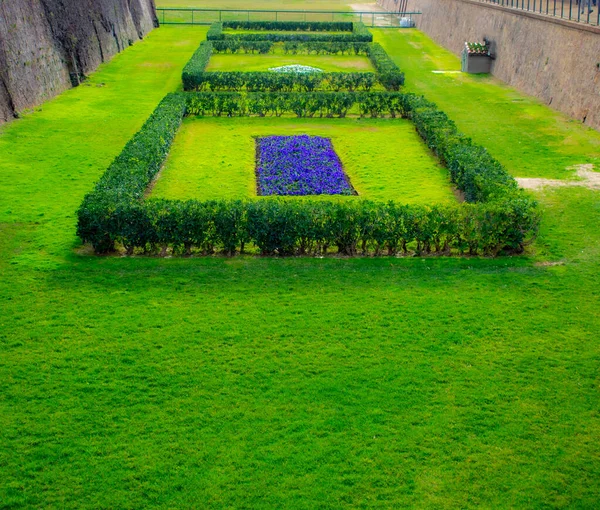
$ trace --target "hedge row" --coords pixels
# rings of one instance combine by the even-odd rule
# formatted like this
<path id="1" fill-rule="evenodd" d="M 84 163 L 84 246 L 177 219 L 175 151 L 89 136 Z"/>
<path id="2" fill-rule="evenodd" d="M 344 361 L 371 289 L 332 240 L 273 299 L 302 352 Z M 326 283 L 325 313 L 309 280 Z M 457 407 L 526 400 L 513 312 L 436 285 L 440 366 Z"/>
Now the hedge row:
<path id="1" fill-rule="evenodd" d="M 380 83 L 388 90 L 399 90 L 404 83 L 404 75 L 381 46 L 377 43 L 367 45 L 367 55 L 379 73 L 286 73 L 229 71 L 225 72 L 205 72 L 213 50 L 213 42 L 203 41 L 183 70 L 182 77 L 184 90 L 208 90 L 212 91 L 233 90 L 264 91 L 274 92 L 281 91 L 312 91 L 317 89 L 338 91 L 343 90 L 370 90 L 376 83 Z"/>
<path id="2" fill-rule="evenodd" d="M 227 33 L 223 32 L 223 28 L 234 28 L 229 24 L 234 22 L 217 22 L 212 24 L 207 33 L 207 40 L 240 40 L 269 41 L 273 42 L 296 41 L 353 42 L 372 42 L 373 38 L 372 34 L 368 31 L 364 24 L 359 22 L 351 23 L 352 27 L 351 31 L 333 34 L 329 33 L 321 33 L 328 29 L 324 27 L 322 31 L 312 30 L 316 33 L 299 33 L 295 34 L 274 32 L 256 33 Z M 303 23 L 301 22 L 264 22 L 267 23 L 272 23 L 277 26 L 271 30 L 285 31 L 290 29 L 281 27 L 296 23 Z M 294 28 L 293 30 L 303 30 L 300 28 Z M 311 24 L 318 25 L 318 21 Z M 251 23 L 264 23 L 262 22 L 248 22 Z M 250 30 L 258 30 L 254 28 Z"/>
<path id="3" fill-rule="evenodd" d="M 518 191 L 517 183 L 497 160 L 492 157 L 484 147 L 474 144 L 471 139 L 460 133 L 453 122 L 433 103 L 420 96 L 408 93 L 383 92 L 355 93 L 348 92 L 336 93 L 218 93 L 197 93 L 187 95 L 188 113 L 198 115 L 225 116 L 281 116 L 287 114 L 303 117 L 344 117 L 353 109 L 362 117 L 403 117 L 411 119 L 420 135 L 448 169 L 453 181 L 464 194 L 467 202 L 482 202 L 513 194 Z"/>
<path id="4" fill-rule="evenodd" d="M 372 43 L 350 42 L 325 42 L 315 41 L 309 42 L 287 41 L 281 44 L 284 54 L 314 54 L 319 55 L 323 54 L 336 55 L 340 54 L 365 55 L 369 55 L 369 45 Z M 250 41 L 228 40 L 222 40 L 218 41 L 211 41 L 214 53 L 229 53 L 234 54 L 240 52 L 266 54 L 275 50 L 276 43 L 268 41 Z"/>
<path id="5" fill-rule="evenodd" d="M 323 54 L 334 55 L 342 54 L 357 55 L 368 55 L 370 45 L 373 43 L 355 42 L 306 42 L 288 41 L 283 43 L 283 50 L 284 54 L 314 54 L 319 55 Z"/>
<path id="6" fill-rule="evenodd" d="M 496 200 L 509 199 L 516 194 L 520 193 L 517 182 L 496 159 L 492 157 L 484 147 L 473 143 L 471 139 L 459 132 L 454 122 L 449 119 L 446 114 L 438 109 L 436 105 L 423 97 L 410 94 L 405 94 L 403 101 L 404 116 L 411 119 L 421 137 L 448 169 L 455 184 L 464 194 L 467 202 L 483 202 Z"/>
<path id="7" fill-rule="evenodd" d="M 191 90 L 195 88 L 197 82 L 204 75 L 212 54 L 213 48 L 212 44 L 207 41 L 202 41 L 199 46 L 185 66 L 182 72 L 182 78 L 184 90 Z"/>
<path id="8" fill-rule="evenodd" d="M 142 127 L 125 146 L 96 184 L 94 190 L 86 195 L 79 209 L 77 233 L 84 242 L 91 242 L 97 252 L 107 252 L 113 248 L 116 234 L 114 219 L 114 214 L 117 209 L 128 204 L 139 204 L 149 184 L 159 171 L 170 149 L 173 140 L 180 126 L 186 110 L 186 94 L 168 94 L 161 102 Z M 126 223 L 133 220 L 124 219 Z"/>
<path id="9" fill-rule="evenodd" d="M 345 117 L 350 110 L 355 110 L 361 117 L 368 116 L 373 118 L 382 117 L 395 117 L 405 115 L 406 109 L 407 94 L 388 92 L 357 93 L 349 92 L 332 93 L 328 92 L 294 93 L 279 92 L 271 93 L 257 93 L 225 92 L 221 93 L 200 92 L 186 94 L 187 100 L 187 112 L 194 115 L 223 116 L 231 117 L 238 116 L 257 116 L 261 117 L 270 116 L 295 115 L 299 117 Z"/>
<path id="10" fill-rule="evenodd" d="M 266 54 L 272 51 L 276 43 L 268 41 L 250 41 L 228 40 L 222 40 L 220 41 L 211 41 L 213 51 L 216 53 L 229 53 L 234 54 L 242 51 L 245 53 L 253 53 Z"/>
<path id="11" fill-rule="evenodd" d="M 334 32 L 338 31 L 347 32 L 352 32 L 354 29 L 352 22 L 323 22 L 307 21 L 303 22 L 299 21 L 232 21 L 223 21 L 223 28 L 236 30 L 269 31 L 289 31 Z"/>
<path id="12" fill-rule="evenodd" d="M 251 92 L 267 91 L 272 92 L 308 92 L 316 90 L 327 90 L 334 91 L 347 90 L 351 91 L 358 90 L 369 90 L 378 83 L 378 75 L 374 73 L 299 73 L 252 72 L 230 71 L 224 72 L 216 71 L 210 72 L 188 74 L 184 73 L 183 77 L 185 90 L 234 91 L 245 90 Z"/>
<path id="13" fill-rule="evenodd" d="M 219 200 L 206 202 L 157 200 L 122 202 L 111 213 L 108 227 L 114 241 L 124 246 L 130 255 L 136 248 L 149 252 L 166 252 L 169 247 L 174 253 L 191 254 L 194 250 L 205 255 L 221 252 L 230 255 L 241 252 L 250 244 L 256 247 L 262 255 L 323 255 L 334 251 L 343 255 L 441 254 L 497 255 L 501 250 L 510 253 L 520 252 L 537 222 L 536 216 L 532 215 L 527 200 L 475 205 L 471 204 L 436 206 L 431 207 L 359 200 L 340 202 L 331 201 L 291 200 L 275 198 L 250 201 Z"/>
<path id="14" fill-rule="evenodd" d="M 369 45 L 368 56 L 373 65 L 377 69 L 379 82 L 388 90 L 398 91 L 404 83 L 405 79 L 404 75 L 379 43 L 374 43 Z"/>
<path id="15" fill-rule="evenodd" d="M 331 202 L 306 200 L 262 199 L 246 202 L 195 202 L 143 201 L 144 192 L 160 168 L 187 108 L 192 114 L 195 103 L 208 94 L 169 94 L 159 105 L 153 114 L 115 160 L 90 194 L 86 196 L 78 212 L 78 234 L 84 242 L 90 242 L 98 253 L 114 250 L 115 242 L 122 243 L 131 254 L 135 248 L 152 249 L 158 246 L 187 251 L 195 248 L 207 254 L 219 249 L 231 254 L 251 241 L 265 254 L 322 253 L 334 246 L 343 254 L 395 252 L 413 248 L 418 255 L 432 251 L 443 253 L 497 254 L 502 251 L 519 252 L 536 233 L 539 219 L 536 204 L 486 151 L 458 132 L 455 126 L 433 103 L 413 94 L 382 93 L 361 95 L 380 98 L 379 104 L 393 104 L 396 112 L 411 119 L 424 140 L 448 167 L 453 180 L 470 203 L 453 206 L 422 207 L 375 203 L 359 199 L 343 202 Z M 361 94 L 325 94 L 344 102 Z M 237 94 L 212 94 L 217 102 Z M 264 100 L 269 100 L 270 94 L 262 94 Z"/>

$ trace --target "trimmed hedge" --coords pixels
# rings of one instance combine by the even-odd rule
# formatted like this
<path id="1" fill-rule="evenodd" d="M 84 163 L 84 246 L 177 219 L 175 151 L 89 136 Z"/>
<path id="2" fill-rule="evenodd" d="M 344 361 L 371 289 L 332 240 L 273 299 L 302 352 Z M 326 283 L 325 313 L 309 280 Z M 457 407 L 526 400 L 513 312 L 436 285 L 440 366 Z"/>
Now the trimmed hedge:
<path id="1" fill-rule="evenodd" d="M 183 70 L 184 90 L 237 91 L 245 90 L 252 92 L 290 92 L 294 91 L 303 92 L 318 90 L 329 90 L 334 91 L 347 90 L 351 91 L 358 90 L 369 90 L 378 83 L 378 75 L 374 73 L 298 73 L 254 72 L 229 71 L 225 72 L 198 72 L 190 73 Z"/>
<path id="2" fill-rule="evenodd" d="M 206 254 L 222 251 L 230 255 L 252 243 L 265 255 L 322 254 L 335 246 L 339 253 L 347 255 L 408 252 L 445 254 L 460 253 L 495 255 L 503 251 L 520 253 L 537 232 L 539 218 L 535 201 L 517 187 L 516 182 L 487 151 L 459 133 L 454 124 L 432 103 L 419 96 L 399 93 L 361 94 L 324 94 L 342 101 L 369 101 L 378 96 L 380 106 L 393 105 L 394 111 L 412 120 L 423 139 L 449 168 L 453 180 L 470 203 L 429 207 L 373 202 L 360 199 L 342 202 L 334 202 L 273 198 L 242 201 L 183 202 L 160 200 L 143 200 L 144 191 L 158 172 L 187 108 L 191 114 L 197 101 L 207 101 L 208 94 L 175 94 L 168 95 L 112 164 L 91 193 L 86 196 L 78 212 L 78 234 L 84 242 L 90 242 L 98 253 L 112 251 L 118 241 L 132 254 L 135 248 L 151 251 L 171 247 L 175 252 L 190 253 L 194 249 Z M 250 101 L 250 94 L 212 94 L 215 101 Z M 294 101 L 291 93 L 287 99 L 282 95 L 256 94 L 252 101 Z"/>
<path id="3" fill-rule="evenodd" d="M 536 226 L 536 217 L 530 214 L 530 204 L 526 199 L 475 205 L 432 206 L 404 205 L 363 200 L 339 202 L 271 198 L 248 201 L 222 200 L 202 202 L 194 201 L 149 200 L 145 203 L 135 202 L 124 203 L 113 211 L 114 239 L 132 253 L 137 248 L 149 252 L 165 252 L 170 247 L 175 253 L 190 254 L 193 250 L 206 255 L 220 252 L 230 255 L 243 252 L 250 242 L 264 255 L 324 255 L 334 250 L 341 255 L 424 254 L 477 254 L 496 255 L 502 250 L 516 252 L 521 250 L 526 234 Z"/>
<path id="4" fill-rule="evenodd" d="M 275 43 L 268 41 L 249 41 L 227 40 L 220 41 L 213 41 L 211 42 L 214 53 L 226 53 L 228 52 L 234 54 L 240 51 L 247 53 L 252 53 L 267 54 L 273 50 Z"/>
<path id="5" fill-rule="evenodd" d="M 379 43 L 374 43 L 369 45 L 368 56 L 373 65 L 376 69 L 378 73 L 378 78 L 381 84 L 388 90 L 392 90 L 397 91 L 404 84 L 405 78 L 404 74 L 393 61 Z"/>
<path id="6" fill-rule="evenodd" d="M 363 90 L 368 91 L 378 82 L 389 90 L 398 90 L 404 83 L 404 75 L 378 43 L 365 45 L 366 53 L 379 73 L 287 73 L 230 71 L 224 72 L 205 72 L 215 45 L 221 51 L 237 51 L 245 45 L 248 51 L 258 51 L 264 54 L 271 50 L 270 43 L 256 42 L 246 43 L 242 42 L 222 41 L 211 42 L 203 41 L 183 70 L 182 75 L 184 90 L 236 91 L 240 90 L 277 92 L 282 91 L 312 91 L 317 89 L 338 91 L 343 90 Z M 358 43 L 307 43 L 307 48 L 312 44 L 333 44 L 340 45 L 347 44 L 348 49 Z"/>
<path id="7" fill-rule="evenodd" d="M 130 228 L 135 230 L 135 217 L 124 219 L 115 212 L 132 204 L 139 204 L 149 184 L 159 171 L 170 149 L 173 140 L 180 126 L 186 110 L 186 98 L 184 94 L 168 94 L 157 107 L 142 127 L 125 146 L 96 184 L 94 190 L 86 195 L 78 212 L 78 220 L 77 235 L 85 242 L 91 242 L 97 252 L 104 253 L 114 249 L 115 233 L 125 231 Z"/>
<path id="8" fill-rule="evenodd" d="M 347 26 L 349 30 L 343 33 L 337 34 L 318 33 L 329 31 L 329 26 L 337 26 L 338 23 L 330 22 L 235 22 L 216 22 L 211 25 L 207 34 L 207 41 L 224 40 L 269 41 L 273 42 L 296 41 L 353 42 L 372 42 L 373 36 L 362 22 L 345 23 L 338 24 Z M 246 30 L 273 30 L 273 32 L 257 33 L 237 33 L 233 34 L 223 32 L 223 28 L 238 28 L 232 24 L 248 24 L 253 27 Z M 301 30 L 304 25 L 312 27 L 309 31 L 316 32 L 309 34 L 304 33 L 290 34 L 277 33 L 278 31 Z M 258 25 L 265 26 L 273 26 L 273 28 L 258 28 Z M 323 27 L 319 31 L 317 27 Z"/>
<path id="9" fill-rule="evenodd" d="M 326 22 L 304 21 L 237 21 L 234 20 L 222 22 L 223 28 L 238 30 L 249 30 L 256 31 L 260 30 L 269 31 L 312 31 L 317 32 L 322 31 L 333 32 L 337 31 L 352 32 L 354 27 L 352 22 Z"/>
<path id="10" fill-rule="evenodd" d="M 199 46 L 185 66 L 182 72 L 182 78 L 184 90 L 192 90 L 197 86 L 196 83 L 203 77 L 213 51 L 213 47 L 211 43 L 207 41 L 202 41 Z"/>
<path id="11" fill-rule="evenodd" d="M 401 99 L 403 116 L 411 119 L 421 137 L 448 169 L 455 184 L 465 195 L 465 200 L 469 202 L 482 202 L 495 200 L 518 194 L 519 190 L 517 182 L 496 159 L 491 156 L 484 147 L 474 144 L 471 139 L 459 132 L 454 122 L 449 119 L 446 114 L 438 109 L 436 105 L 423 97 L 412 94 L 403 94 Z"/>
<path id="12" fill-rule="evenodd" d="M 337 93 L 325 92 L 291 93 L 284 92 L 264 93 L 223 92 L 219 93 L 200 92 L 187 94 L 187 114 L 217 116 L 257 116 L 261 117 L 270 116 L 295 115 L 299 117 L 345 117 L 351 109 L 357 110 L 363 117 L 367 115 L 373 118 L 388 116 L 394 118 L 403 114 L 404 110 L 405 95 L 397 93 L 378 92 L 366 93 L 341 92 Z"/>
<path id="13" fill-rule="evenodd" d="M 352 42 L 327 42 L 315 41 L 309 42 L 291 41 L 287 41 L 283 43 L 277 43 L 266 41 L 216 40 L 218 41 L 211 41 L 214 53 L 228 53 L 235 54 L 239 52 L 265 54 L 274 50 L 276 44 L 282 44 L 283 54 L 314 54 L 319 55 L 324 54 L 335 55 L 339 54 L 368 55 L 370 43 Z"/>

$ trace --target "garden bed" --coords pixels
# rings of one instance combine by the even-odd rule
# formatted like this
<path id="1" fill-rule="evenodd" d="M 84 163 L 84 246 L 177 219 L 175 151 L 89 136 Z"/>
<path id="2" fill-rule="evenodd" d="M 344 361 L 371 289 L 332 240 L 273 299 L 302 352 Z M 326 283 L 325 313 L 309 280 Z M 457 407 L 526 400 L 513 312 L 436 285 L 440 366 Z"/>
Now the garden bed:
<path id="1" fill-rule="evenodd" d="M 94 191 L 86 196 L 78 213 L 78 234 L 84 242 L 91 242 L 96 252 L 111 252 L 120 243 L 128 253 L 156 251 L 211 254 L 219 251 L 231 255 L 253 245 L 262 255 L 327 254 L 333 245 L 341 255 L 362 255 L 387 253 L 444 254 L 521 252 L 537 232 L 538 218 L 535 202 L 518 188 L 517 183 L 484 148 L 472 144 L 433 103 L 411 94 L 370 91 L 377 82 L 388 90 L 399 90 L 405 77 L 379 44 L 365 43 L 365 29 L 361 24 L 235 23 L 227 27 L 265 30 L 264 37 L 224 37 L 222 23 L 213 26 L 202 43 L 183 71 L 184 89 L 231 90 L 227 92 L 169 94 L 102 177 Z M 363 200 L 338 201 L 292 200 L 286 197 L 255 200 L 178 201 L 145 199 L 170 150 L 185 115 L 249 117 L 345 118 L 349 115 L 410 119 L 423 141 L 447 168 L 457 189 L 467 202 L 458 206 L 435 202 L 425 206 Z M 286 151 L 300 139 L 280 132 L 270 132 L 266 142 L 258 141 L 257 188 L 261 193 L 286 195 L 351 196 L 360 186 L 352 188 L 328 137 L 311 138 L 305 132 L 294 151 L 308 150 L 289 161 Z M 285 53 L 366 54 L 378 73 L 272 72 L 205 72 L 213 51 L 235 54 L 239 51 L 267 54 L 282 40 Z M 351 30 L 353 39 L 306 39 L 307 35 L 283 39 L 267 30 Z M 213 132 L 199 143 L 210 145 L 218 143 Z M 223 163 L 210 170 L 222 179 Z M 236 144 L 230 144 L 224 152 L 235 152 Z M 308 178 L 307 169 L 317 173 Z M 322 88 L 335 92 L 314 92 Z"/>
<path id="2" fill-rule="evenodd" d="M 248 200 L 257 197 L 255 171 L 255 138 L 276 134 L 290 136 L 305 134 L 329 138 L 358 196 L 319 196 L 312 199 L 343 201 L 355 200 L 359 198 L 381 201 L 393 200 L 408 204 L 451 204 L 455 202 L 448 171 L 442 167 L 424 144 L 407 119 L 383 119 L 351 118 L 343 119 L 280 117 L 197 117 L 192 115 L 185 119 L 174 141 L 168 157 L 150 197 L 176 200 L 208 200 L 231 199 Z"/>
<path id="3" fill-rule="evenodd" d="M 146 190 L 161 168 L 181 123 L 194 101 L 194 94 L 169 94 L 109 168 L 91 193 L 86 196 L 78 212 L 78 234 L 83 242 L 90 242 L 98 253 L 111 252 L 120 244 L 128 254 L 143 252 L 211 254 L 221 252 L 231 255 L 253 245 L 262 255 L 328 254 L 333 246 L 336 252 L 344 255 L 395 254 L 491 254 L 521 252 L 537 232 L 538 216 L 535 201 L 518 188 L 516 181 L 484 150 L 459 133 L 452 122 L 430 102 L 411 94 L 388 93 L 353 96 L 354 101 L 368 101 L 379 96 L 378 115 L 383 116 L 400 115 L 411 120 L 425 142 L 447 166 L 453 181 L 469 203 L 450 205 L 413 206 L 391 202 L 368 201 L 336 202 L 308 200 L 292 201 L 283 199 L 195 201 L 144 200 Z M 274 99 L 268 94 L 254 96 L 253 101 L 266 104 Z M 249 113 L 238 96 L 237 114 Z M 213 104 L 221 102 L 220 94 L 214 94 Z M 293 103 L 297 94 L 292 94 L 289 99 Z"/>
<path id="4" fill-rule="evenodd" d="M 286 22 L 253 21 L 247 22 L 226 21 L 213 23 L 208 31 L 207 39 L 212 41 L 225 40 L 247 40 L 281 42 L 294 40 L 301 41 L 354 42 L 372 42 L 373 37 L 362 22 L 298 22 L 294 21 Z M 235 34 L 227 31 L 227 29 L 236 30 Z"/>
<path id="5" fill-rule="evenodd" d="M 257 194 L 263 196 L 270 196 L 274 195 L 285 196 L 338 195 L 350 196 L 357 194 L 343 169 L 341 161 L 334 149 L 330 138 L 304 135 L 283 136 L 279 135 L 256 137 L 256 162 Z"/>
<path id="6" fill-rule="evenodd" d="M 397 91 L 404 83 L 404 75 L 378 43 L 345 43 L 288 41 L 282 44 L 265 41 L 203 41 L 184 69 L 182 75 L 183 86 L 186 91 L 208 90 L 212 91 L 235 90 L 260 91 L 294 91 L 298 92 L 320 90 L 344 91 L 382 89 Z M 308 75 L 301 73 L 275 73 L 265 69 L 287 64 L 324 65 L 326 71 L 339 71 L 350 62 L 355 66 L 368 66 L 367 59 L 375 72 L 358 72 L 354 66 L 350 72 L 325 72 Z M 212 68 L 217 70 L 210 71 L 210 64 L 215 52 L 220 54 Z M 232 66 L 243 70 L 229 70 Z M 250 62 L 251 66 L 243 67 Z"/>

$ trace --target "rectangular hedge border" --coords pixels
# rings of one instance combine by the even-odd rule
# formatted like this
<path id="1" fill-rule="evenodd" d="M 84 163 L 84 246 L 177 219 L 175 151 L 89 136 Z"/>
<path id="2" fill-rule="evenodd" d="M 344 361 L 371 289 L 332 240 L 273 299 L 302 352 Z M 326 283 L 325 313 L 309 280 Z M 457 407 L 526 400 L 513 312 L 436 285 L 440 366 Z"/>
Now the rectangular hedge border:
<path id="1" fill-rule="evenodd" d="M 213 23 L 210 27 L 207 34 L 207 40 L 246 40 L 280 42 L 292 41 L 357 42 L 373 42 L 373 36 L 362 22 L 284 22 L 252 21 L 246 22 L 227 21 Z M 223 32 L 224 28 L 251 30 L 264 30 L 266 33 L 256 34 L 230 34 Z M 276 32 L 285 31 L 300 31 L 303 30 L 317 32 L 313 34 L 282 34 Z M 335 34 L 325 34 L 318 32 L 339 31 L 349 33 Z"/>
<path id="2" fill-rule="evenodd" d="M 520 253 L 537 232 L 539 217 L 536 203 L 486 150 L 458 132 L 453 122 L 432 103 L 419 96 L 404 93 L 352 94 L 355 106 L 379 97 L 378 115 L 400 115 L 411 120 L 425 142 L 448 168 L 453 182 L 464 193 L 467 203 L 452 205 L 412 206 L 358 199 L 340 203 L 300 199 L 264 198 L 252 200 L 183 201 L 144 199 L 145 191 L 159 171 L 183 118 L 199 95 L 173 92 L 164 98 L 142 128 L 127 144 L 90 193 L 86 195 L 78 211 L 77 234 L 84 243 L 91 243 L 98 254 L 113 251 L 116 243 L 122 244 L 130 255 L 137 248 L 145 251 L 172 248 L 173 252 L 190 253 L 193 248 L 206 255 L 218 250 L 230 255 L 243 251 L 247 243 L 254 243 L 263 255 L 324 254 L 334 245 L 341 255 L 408 253 L 412 249 L 416 255 L 432 253 L 451 255 L 467 253 L 476 254 Z M 254 100 L 269 101 L 279 95 L 255 94 Z M 235 95 L 215 93 L 215 101 Z"/>
<path id="3" fill-rule="evenodd" d="M 369 90 L 377 81 L 388 90 L 397 91 L 404 83 L 404 75 L 379 43 L 367 43 L 364 47 L 368 57 L 378 73 L 306 73 L 242 72 L 205 72 L 213 51 L 213 43 L 209 41 L 202 41 L 198 48 L 184 68 L 182 74 L 183 87 L 185 91 L 199 90 L 206 88 L 214 91 L 246 89 L 252 91 L 290 91 L 294 90 L 307 91 L 314 90 L 324 85 L 336 91 L 345 90 Z M 349 48 L 354 43 L 347 43 Z"/>

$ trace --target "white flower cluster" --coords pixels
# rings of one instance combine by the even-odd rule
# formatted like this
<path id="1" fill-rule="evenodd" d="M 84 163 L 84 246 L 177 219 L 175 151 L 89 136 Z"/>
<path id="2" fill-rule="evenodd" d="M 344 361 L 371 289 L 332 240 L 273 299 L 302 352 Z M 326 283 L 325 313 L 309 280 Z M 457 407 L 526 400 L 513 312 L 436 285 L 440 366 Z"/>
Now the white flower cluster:
<path id="1" fill-rule="evenodd" d="M 269 68 L 269 71 L 283 73 L 310 73 L 323 72 L 323 70 L 315 67 L 300 65 L 287 65 L 279 67 Z"/>

